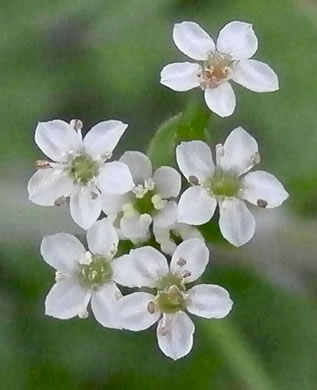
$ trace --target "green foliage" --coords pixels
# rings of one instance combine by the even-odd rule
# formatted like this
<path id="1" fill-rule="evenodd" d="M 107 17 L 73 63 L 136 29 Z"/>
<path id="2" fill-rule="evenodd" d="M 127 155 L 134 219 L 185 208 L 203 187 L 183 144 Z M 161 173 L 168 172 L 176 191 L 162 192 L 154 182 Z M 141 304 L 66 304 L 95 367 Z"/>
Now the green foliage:
<path id="1" fill-rule="evenodd" d="M 199 139 L 208 142 L 210 138 L 210 135 L 208 129 L 210 118 L 210 113 L 207 109 L 196 104 L 191 104 L 184 113 L 181 113 L 169 119 L 160 126 L 154 135 L 149 145 L 147 154 L 155 167 L 166 165 L 175 165 L 175 148 L 183 141 L 189 141 Z"/>

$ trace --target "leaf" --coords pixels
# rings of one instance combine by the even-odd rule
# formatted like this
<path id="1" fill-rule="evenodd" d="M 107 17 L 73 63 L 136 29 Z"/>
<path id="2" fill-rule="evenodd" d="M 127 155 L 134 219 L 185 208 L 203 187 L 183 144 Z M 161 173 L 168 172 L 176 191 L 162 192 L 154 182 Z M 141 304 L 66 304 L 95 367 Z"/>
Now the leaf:
<path id="1" fill-rule="evenodd" d="M 207 142 L 211 139 L 208 130 L 208 124 L 210 117 L 210 112 L 204 107 L 199 106 L 196 104 L 191 104 L 184 113 L 181 113 L 171 118 L 162 124 L 156 132 L 149 145 L 147 153 L 152 162 L 154 167 L 158 167 L 164 165 L 175 165 L 175 149 L 178 144 L 183 141 L 189 141 L 197 139 L 203 140 Z"/>

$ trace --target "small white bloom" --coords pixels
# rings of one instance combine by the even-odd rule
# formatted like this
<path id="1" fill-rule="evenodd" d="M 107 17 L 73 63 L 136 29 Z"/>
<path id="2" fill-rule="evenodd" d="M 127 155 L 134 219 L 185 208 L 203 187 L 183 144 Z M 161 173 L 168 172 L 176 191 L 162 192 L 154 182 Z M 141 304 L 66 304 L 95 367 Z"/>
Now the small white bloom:
<path id="1" fill-rule="evenodd" d="M 164 67 L 161 73 L 161 83 L 166 86 L 176 91 L 187 91 L 199 86 L 204 92 L 205 101 L 210 110 L 222 117 L 230 116 L 234 111 L 236 104 L 235 94 L 229 82 L 230 79 L 254 92 L 271 92 L 279 89 L 278 77 L 268 65 L 250 58 L 256 53 L 258 46 L 258 41 L 251 24 L 237 21 L 229 23 L 221 30 L 216 43 L 199 25 L 193 22 L 183 22 L 174 26 L 173 37 L 175 43 L 179 50 L 192 59 L 203 62 L 202 64 L 186 62 L 182 63 L 173 63 Z"/>
<path id="2" fill-rule="evenodd" d="M 170 199 L 178 196 L 181 188 L 181 175 L 173 168 L 165 166 L 158 168 L 153 174 L 151 162 L 147 156 L 140 152 L 134 151 L 128 151 L 123 154 L 119 161 L 127 165 L 131 172 L 134 183 L 134 188 L 127 194 L 120 196 L 103 194 L 103 209 L 106 214 L 116 221 L 122 236 L 136 244 L 139 244 L 146 241 L 150 238 L 150 232 L 149 228 L 152 222 L 155 228 L 164 228 L 176 223 L 176 215 L 177 205 L 175 201 Z"/>
<path id="3" fill-rule="evenodd" d="M 207 144 L 201 141 L 182 142 L 176 149 L 177 162 L 180 169 L 188 181 L 192 186 L 183 193 L 178 204 L 178 222 L 196 225 L 201 225 L 208 222 L 212 218 L 218 202 L 220 213 L 219 225 L 223 236 L 233 245 L 240 246 L 246 243 L 253 237 L 255 230 L 255 219 L 246 206 L 244 200 L 263 208 L 273 208 L 279 206 L 288 198 L 288 194 L 281 183 L 271 174 L 261 171 L 247 173 L 260 159 L 256 140 L 240 126 L 231 132 L 223 145 L 216 145 L 216 167 L 213 162 L 211 150 Z"/>
<path id="4" fill-rule="evenodd" d="M 186 284 L 197 280 L 203 273 L 208 263 L 209 257 L 209 250 L 201 239 L 190 239 L 180 244 L 175 251 L 169 266 L 166 258 L 157 250 L 152 247 L 143 247 L 131 251 L 129 255 L 123 256 L 114 263 L 114 274 L 119 284 L 129 287 L 147 287 L 156 289 L 156 293 L 136 292 L 121 298 L 118 302 L 118 308 L 121 318 L 123 328 L 133 331 L 141 331 L 158 322 L 157 331 L 157 336 L 159 347 L 165 355 L 175 360 L 184 356 L 190 352 L 193 344 L 194 324 L 185 311 L 206 318 L 223 318 L 230 312 L 233 303 L 227 291 L 220 286 L 203 284 L 187 289 Z"/>
<path id="5" fill-rule="evenodd" d="M 38 165 L 40 169 L 33 175 L 28 184 L 29 199 L 38 205 L 47 206 L 57 205 L 65 198 L 70 197 L 70 210 L 73 220 L 84 229 L 90 228 L 100 215 L 102 202 L 100 193 L 123 194 L 131 190 L 134 184 L 128 167 L 123 162 L 105 162 L 110 158 L 115 147 L 126 129 L 128 125 L 116 120 L 112 120 L 101 122 L 92 128 L 83 140 L 81 133 L 82 122 L 78 121 L 73 121 L 69 124 L 61 120 L 51 120 L 53 121 L 39 123 L 35 132 L 35 141 L 40 149 L 54 162 L 40 161 Z"/>
<path id="6" fill-rule="evenodd" d="M 197 228 L 187 224 L 174 222 L 167 226 L 162 227 L 155 225 L 153 227 L 153 231 L 156 241 L 160 244 L 161 250 L 167 254 L 172 255 L 176 249 L 178 244 L 179 244 L 183 241 L 193 238 L 197 238 L 203 240 L 203 236 L 202 235 Z M 170 220 L 177 221 L 177 208 L 171 210 Z"/>
<path id="7" fill-rule="evenodd" d="M 46 297 L 45 306 L 45 313 L 50 316 L 61 319 L 68 319 L 78 316 L 85 319 L 88 315 L 87 306 L 91 301 L 91 309 L 97 321 L 105 327 L 120 329 L 121 327 L 116 308 L 118 300 L 122 295 L 115 282 L 112 266 L 118 243 L 118 236 L 110 221 L 104 218 L 93 225 L 87 232 L 88 252 L 76 237 L 65 233 L 60 233 L 42 238 L 41 253 L 45 261 L 56 270 L 56 282 Z"/>

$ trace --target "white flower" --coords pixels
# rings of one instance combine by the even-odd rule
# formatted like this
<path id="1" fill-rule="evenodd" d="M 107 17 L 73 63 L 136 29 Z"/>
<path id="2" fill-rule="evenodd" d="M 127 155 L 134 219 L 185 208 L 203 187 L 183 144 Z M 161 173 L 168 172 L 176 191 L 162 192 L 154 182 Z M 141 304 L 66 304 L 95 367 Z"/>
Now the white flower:
<path id="1" fill-rule="evenodd" d="M 229 82 L 230 79 L 254 92 L 271 92 L 279 89 L 278 77 L 268 65 L 250 58 L 256 53 L 258 46 L 258 41 L 251 24 L 237 21 L 233 21 L 225 26 L 220 32 L 216 45 L 210 36 L 197 24 L 193 22 L 183 22 L 174 26 L 173 37 L 175 43 L 179 50 L 192 59 L 203 62 L 202 64 L 186 62 L 182 63 L 173 63 L 164 67 L 161 73 L 161 83 L 166 86 L 176 91 L 187 91 L 199 86 L 204 92 L 205 101 L 210 110 L 222 117 L 230 116 L 234 111 L 236 104 L 235 94 Z"/>
<path id="2" fill-rule="evenodd" d="M 207 144 L 201 141 L 182 142 L 176 149 L 177 162 L 180 169 L 192 187 L 188 189 L 182 194 L 178 206 L 178 221 L 184 223 L 195 225 L 201 225 L 208 222 L 212 218 L 218 202 L 220 211 L 219 225 L 223 236 L 233 245 L 240 246 L 246 243 L 253 237 L 255 230 L 255 219 L 246 206 L 244 200 L 263 208 L 273 208 L 279 206 L 287 199 L 288 195 L 283 186 L 273 175 L 263 171 L 258 171 L 247 173 L 259 160 L 258 146 L 256 140 L 240 127 L 232 131 L 223 145 L 219 144 L 216 148 L 216 167 L 213 162 L 211 150 Z"/>
<path id="3" fill-rule="evenodd" d="M 204 318 L 224 318 L 230 311 L 233 303 L 230 298 L 228 292 L 220 286 L 204 284 L 198 285 L 187 290 L 185 285 L 198 279 L 202 274 L 207 266 L 209 255 L 208 249 L 201 239 L 190 239 L 180 244 L 175 251 L 169 266 L 165 257 L 157 250 L 152 247 L 143 247 L 131 251 L 129 255 L 123 256 L 114 263 L 114 273 L 119 284 L 129 287 L 146 287 L 156 289 L 156 293 L 152 294 L 147 292 L 136 292 L 121 298 L 118 302 L 118 308 L 121 318 L 122 327 L 132 331 L 140 331 L 148 328 L 158 321 L 157 332 L 158 344 L 163 353 L 174 360 L 181 358 L 190 352 L 193 344 L 194 324 L 185 311 Z"/>
<path id="4" fill-rule="evenodd" d="M 78 316 L 85 319 L 88 315 L 87 306 L 91 300 L 91 309 L 97 321 L 105 327 L 120 329 L 120 322 L 118 318 L 116 306 L 121 293 L 114 281 L 112 266 L 113 258 L 117 251 L 118 239 L 117 233 L 110 222 L 106 218 L 95 223 L 87 232 L 88 252 L 77 238 L 69 234 L 61 233 L 44 237 L 41 246 L 41 253 L 45 261 L 56 270 L 56 282 L 46 297 L 45 310 L 46 315 L 61 319 L 68 319 Z"/>
<path id="5" fill-rule="evenodd" d="M 174 222 L 167 226 L 162 227 L 155 225 L 153 227 L 153 232 L 156 240 L 160 245 L 162 251 L 170 255 L 172 255 L 176 249 L 178 244 L 179 244 L 183 241 L 193 238 L 197 238 L 203 240 L 203 236 L 202 235 L 197 228 L 187 224 Z M 171 211 L 170 220 L 177 221 L 177 210 L 176 208 Z"/>
<path id="6" fill-rule="evenodd" d="M 112 120 L 101 122 L 92 128 L 83 140 L 81 133 L 82 122 L 74 120 L 69 124 L 61 120 L 51 120 L 53 121 L 39 123 L 35 132 L 35 141 L 40 149 L 54 162 L 38 161 L 39 170 L 33 175 L 28 184 L 29 199 L 38 205 L 47 206 L 57 205 L 67 197 L 70 197 L 70 210 L 73 220 L 84 229 L 90 228 L 100 215 L 102 203 L 100 193 L 122 194 L 131 190 L 133 183 L 129 169 L 124 163 L 115 161 L 106 163 L 127 127 L 127 125 L 117 120 Z"/>
<path id="7" fill-rule="evenodd" d="M 175 201 L 169 199 L 177 197 L 181 188 L 181 175 L 173 168 L 165 166 L 158 168 L 153 174 L 151 162 L 147 156 L 140 152 L 134 151 L 128 151 L 120 158 L 120 162 L 124 163 L 130 168 L 134 183 L 134 187 L 130 193 L 120 196 L 103 194 L 103 210 L 110 218 L 115 220 L 123 237 L 137 244 L 147 241 L 150 237 L 149 228 L 153 220 L 153 225 L 157 228 L 164 228 L 173 224 L 176 222 L 176 215 L 177 205 Z"/>

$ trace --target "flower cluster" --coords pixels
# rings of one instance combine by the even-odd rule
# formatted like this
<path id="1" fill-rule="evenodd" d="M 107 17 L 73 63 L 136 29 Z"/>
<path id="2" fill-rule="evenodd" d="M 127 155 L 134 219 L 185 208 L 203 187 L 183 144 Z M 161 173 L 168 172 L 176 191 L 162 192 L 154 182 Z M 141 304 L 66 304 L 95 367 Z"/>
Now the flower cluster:
<path id="1" fill-rule="evenodd" d="M 261 170 L 249 172 L 260 160 L 257 141 L 240 126 L 233 130 L 223 144 L 216 145 L 214 162 L 211 149 L 205 142 L 197 140 L 182 142 L 176 147 L 176 158 L 178 169 L 164 165 L 153 171 L 151 160 L 140 151 L 127 151 L 117 160 L 111 160 L 113 151 L 128 126 L 118 120 L 107 120 L 96 125 L 82 138 L 83 123 L 74 119 L 70 123 L 60 120 L 38 123 L 35 133 L 35 143 L 49 159 L 36 162 L 38 169 L 28 183 L 29 200 L 39 205 L 47 206 L 59 205 L 69 201 L 70 214 L 75 222 L 86 231 L 88 251 L 74 235 L 62 233 L 44 237 L 41 246 L 41 253 L 45 261 L 56 270 L 56 282 L 46 298 L 45 314 L 62 319 L 88 316 L 88 303 L 96 320 L 105 327 L 141 331 L 158 322 L 157 335 L 158 345 L 165 355 L 175 360 L 187 355 L 192 347 L 195 327 L 188 313 L 210 319 L 221 319 L 229 313 L 233 303 L 227 291 L 220 286 L 208 284 L 191 285 L 204 273 L 209 261 L 209 251 L 198 226 L 208 223 L 219 206 L 219 228 L 224 238 L 236 247 L 246 244 L 255 233 L 255 219 L 245 202 L 264 208 L 272 208 L 281 205 L 288 195 L 281 183 L 271 174 Z M 183 91 L 198 86 L 205 91 L 205 97 L 208 107 L 221 116 L 231 115 L 235 106 L 235 96 L 228 81 L 232 80 L 254 91 L 266 92 L 278 89 L 277 75 L 266 65 L 250 58 L 257 50 L 257 39 L 250 24 L 239 22 L 228 23 L 220 33 L 216 45 L 206 32 L 193 22 L 175 24 L 173 38 L 180 51 L 203 64 L 181 63 L 166 65 L 161 74 L 161 82 L 174 90 Z M 130 250 L 121 250 L 124 242 L 129 244 Z M 181 173 L 188 182 L 183 187 Z"/>

